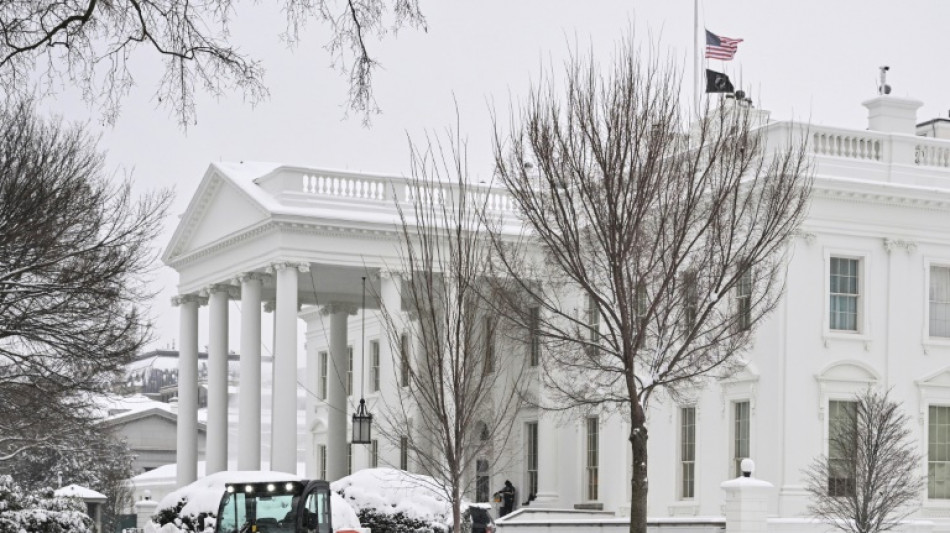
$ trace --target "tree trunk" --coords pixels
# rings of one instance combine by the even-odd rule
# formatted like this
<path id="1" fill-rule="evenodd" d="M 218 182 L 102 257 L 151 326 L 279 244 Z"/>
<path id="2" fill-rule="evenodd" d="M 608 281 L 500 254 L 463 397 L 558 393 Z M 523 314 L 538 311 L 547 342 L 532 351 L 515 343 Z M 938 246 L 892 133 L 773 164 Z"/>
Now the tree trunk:
<path id="1" fill-rule="evenodd" d="M 632 460 L 633 464 L 631 486 L 630 529 L 630 533 L 647 533 L 647 497 L 648 489 L 647 466 L 647 442 L 648 436 L 644 418 L 635 415 L 629 439 L 632 449 Z"/>
<path id="2" fill-rule="evenodd" d="M 461 511 L 460 507 L 461 499 L 461 495 L 460 480 L 458 479 L 453 483 L 452 490 L 452 503 L 453 525 L 453 533 L 459 533 L 462 531 L 461 526 Z"/>

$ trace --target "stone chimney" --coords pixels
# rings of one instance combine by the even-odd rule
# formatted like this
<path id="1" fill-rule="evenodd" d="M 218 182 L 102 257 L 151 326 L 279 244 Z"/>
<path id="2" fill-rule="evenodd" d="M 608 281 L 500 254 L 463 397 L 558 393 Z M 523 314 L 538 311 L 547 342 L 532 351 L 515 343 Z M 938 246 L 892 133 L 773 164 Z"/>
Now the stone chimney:
<path id="1" fill-rule="evenodd" d="M 874 131 L 912 135 L 916 134 L 917 117 L 916 116 L 917 110 L 923 103 L 917 100 L 886 95 L 882 95 L 862 103 L 868 110 L 868 129 Z"/>

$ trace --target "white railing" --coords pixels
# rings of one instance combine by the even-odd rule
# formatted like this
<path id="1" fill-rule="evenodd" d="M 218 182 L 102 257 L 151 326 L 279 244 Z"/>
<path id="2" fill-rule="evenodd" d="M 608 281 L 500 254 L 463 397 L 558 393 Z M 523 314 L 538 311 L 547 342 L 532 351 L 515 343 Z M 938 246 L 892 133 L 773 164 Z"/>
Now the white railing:
<path id="1" fill-rule="evenodd" d="M 304 174 L 302 178 L 302 192 L 309 194 L 326 197 L 376 201 L 383 201 L 387 199 L 389 186 L 388 180 L 372 176 L 345 175 L 341 174 L 336 175 L 323 173 L 315 174 Z"/>
<path id="2" fill-rule="evenodd" d="M 882 136 L 868 133 L 860 134 L 852 132 L 829 131 L 821 129 L 814 132 L 812 138 L 812 149 L 816 154 L 820 155 L 877 161 L 881 161 L 883 157 Z"/>
<path id="3" fill-rule="evenodd" d="M 950 144 L 945 141 L 928 140 L 928 141 L 919 140 L 915 147 L 915 164 L 922 166 L 931 166 L 947 168 L 950 167 Z"/>
<path id="4" fill-rule="evenodd" d="M 322 199 L 395 207 L 395 202 L 404 205 L 411 205 L 415 203 L 442 205 L 449 201 L 457 205 L 460 190 L 456 183 L 447 183 L 442 186 L 414 186 L 407 178 L 395 176 L 391 177 L 306 169 L 287 169 L 287 179 L 280 182 L 285 192 L 300 193 L 312 199 L 303 201 L 318 201 Z M 515 213 L 517 209 L 509 193 L 502 188 L 479 185 L 469 185 L 465 188 L 466 204 L 472 207 L 498 213 Z"/>

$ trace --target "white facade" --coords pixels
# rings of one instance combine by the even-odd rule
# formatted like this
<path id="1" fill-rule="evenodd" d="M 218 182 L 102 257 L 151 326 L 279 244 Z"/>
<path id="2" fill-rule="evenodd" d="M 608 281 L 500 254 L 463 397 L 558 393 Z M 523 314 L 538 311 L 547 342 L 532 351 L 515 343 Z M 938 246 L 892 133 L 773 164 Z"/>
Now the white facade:
<path id="1" fill-rule="evenodd" d="M 801 471 L 815 456 L 825 452 L 830 405 L 870 385 L 890 389 L 911 416 L 923 456 L 920 473 L 936 472 L 919 515 L 950 531 L 950 467 L 928 456 L 928 438 L 950 439 L 950 423 L 940 436 L 929 430 L 931 407 L 950 407 L 950 324 L 944 325 L 950 293 L 950 227 L 950 142 L 943 120 L 925 123 L 915 132 L 917 101 L 885 96 L 868 101 L 869 131 L 802 126 L 774 121 L 765 126 L 771 143 L 806 134 L 815 160 L 816 179 L 809 215 L 792 246 L 785 295 L 775 313 L 760 327 L 743 371 L 722 382 L 711 382 L 685 405 L 656 400 L 649 410 L 650 516 L 723 516 L 722 481 L 735 476 L 735 457 L 746 448 L 758 465 L 756 475 L 777 488 L 768 510 L 774 516 L 802 518 L 807 501 Z M 399 305 L 394 201 L 405 202 L 409 192 L 400 178 L 267 165 L 212 163 L 163 258 L 180 273 L 182 364 L 191 366 L 186 350 L 196 350 L 197 311 L 208 301 L 219 318 L 212 326 L 211 357 L 228 351 L 220 300 L 241 299 L 244 311 L 270 301 L 277 311 L 271 465 L 276 471 L 293 467 L 297 449 L 311 476 L 320 475 L 320 446 L 326 446 L 326 476 L 331 480 L 345 474 L 349 416 L 355 403 L 340 379 L 328 379 L 325 402 L 320 381 L 321 352 L 327 352 L 329 377 L 345 375 L 349 368 L 347 346 L 354 346 L 353 383 L 357 395 L 360 376 L 371 408 L 396 384 L 392 353 L 375 317 L 378 302 L 370 302 L 365 337 L 368 362 L 372 342 L 380 341 L 381 393 L 371 390 L 372 372 L 361 369 L 360 280 L 365 275 L 388 307 Z M 626 426 L 618 417 L 567 421 L 523 411 L 504 468 L 490 473 L 492 492 L 508 478 L 520 489 L 519 502 L 527 498 L 527 424 L 538 422 L 538 501 L 533 505 L 598 507 L 624 514 L 629 502 L 630 453 Z M 247 312 L 241 321 L 241 374 L 238 457 L 241 469 L 260 467 L 259 444 L 242 449 L 241 443 L 260 441 L 259 345 L 261 316 Z M 180 414 L 178 472 L 180 484 L 194 478 L 193 422 Z M 211 438 L 214 392 L 209 390 L 208 465 L 227 465 L 224 445 Z M 298 387 L 309 389 L 302 432 L 292 411 Z M 379 465 L 400 465 L 399 449 L 380 441 Z M 595 498 L 588 473 L 589 442 L 596 442 L 597 481 Z M 370 466 L 368 446 L 354 446 L 353 469 Z M 498 210 L 510 208 L 503 191 L 485 190 Z M 306 355 L 295 353 L 299 317 L 307 343 Z M 684 457 L 684 435 L 695 434 L 693 455 Z M 295 374 L 297 357 L 306 358 L 306 373 Z M 193 400 L 183 394 L 178 404 L 182 414 Z M 183 385 L 190 374 L 184 367 L 179 374 Z M 831 302 L 844 311 L 831 315 Z"/>

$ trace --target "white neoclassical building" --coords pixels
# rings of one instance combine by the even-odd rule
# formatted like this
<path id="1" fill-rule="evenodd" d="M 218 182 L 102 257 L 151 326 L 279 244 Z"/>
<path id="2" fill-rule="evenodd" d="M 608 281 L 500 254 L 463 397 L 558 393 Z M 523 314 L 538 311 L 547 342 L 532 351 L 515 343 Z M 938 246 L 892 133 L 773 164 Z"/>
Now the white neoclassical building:
<path id="1" fill-rule="evenodd" d="M 778 309 L 759 330 L 742 371 L 726 380 L 714 381 L 678 403 L 656 402 L 650 406 L 650 515 L 657 517 L 714 517 L 723 515 L 720 481 L 736 476 L 737 461 L 747 455 L 757 460 L 757 475 L 778 487 L 769 506 L 771 515 L 789 518 L 804 517 L 807 501 L 801 471 L 816 455 L 827 452 L 828 427 L 851 395 L 868 386 L 890 389 L 911 416 L 922 456 L 920 474 L 928 479 L 918 517 L 933 521 L 939 530 L 950 530 L 950 119 L 917 122 L 918 101 L 883 95 L 866 102 L 869 127 L 857 131 L 812 125 L 806 133 L 815 162 L 816 180 L 809 215 L 794 243 L 787 270 L 787 291 Z M 360 310 L 361 279 L 364 275 L 389 309 L 400 305 L 394 202 L 408 201 L 402 178 L 266 164 L 215 163 L 208 168 L 163 258 L 178 274 L 181 354 L 178 441 L 178 483 L 186 483 L 196 476 L 196 367 L 198 314 L 207 308 L 209 333 L 207 472 L 226 469 L 228 301 L 240 300 L 240 373 L 237 462 L 240 469 L 261 468 L 261 309 L 274 310 L 274 349 L 271 428 L 270 469 L 292 472 L 298 460 L 306 464 L 307 475 L 336 479 L 353 470 L 379 464 L 413 469 L 413 461 L 396 443 L 349 447 L 348 419 L 361 390 L 372 407 L 384 401 L 398 380 L 391 349 L 377 319 L 375 299 Z M 508 478 L 525 494 L 537 492 L 535 505 L 598 508 L 623 514 L 628 507 L 630 462 L 626 425 L 615 416 L 567 420 L 527 410 L 519 415 L 505 466 L 476 472 L 495 490 Z M 771 143 L 801 134 L 801 125 L 772 120 L 764 126 Z M 503 190 L 485 190 L 499 211 L 509 207 Z M 306 391 L 305 411 L 298 426 L 297 394 Z M 306 355 L 296 353 L 301 326 L 306 338 Z M 361 333 L 360 311 L 366 311 L 366 335 Z M 524 357 L 519 350 L 506 350 L 506 357 Z"/>

